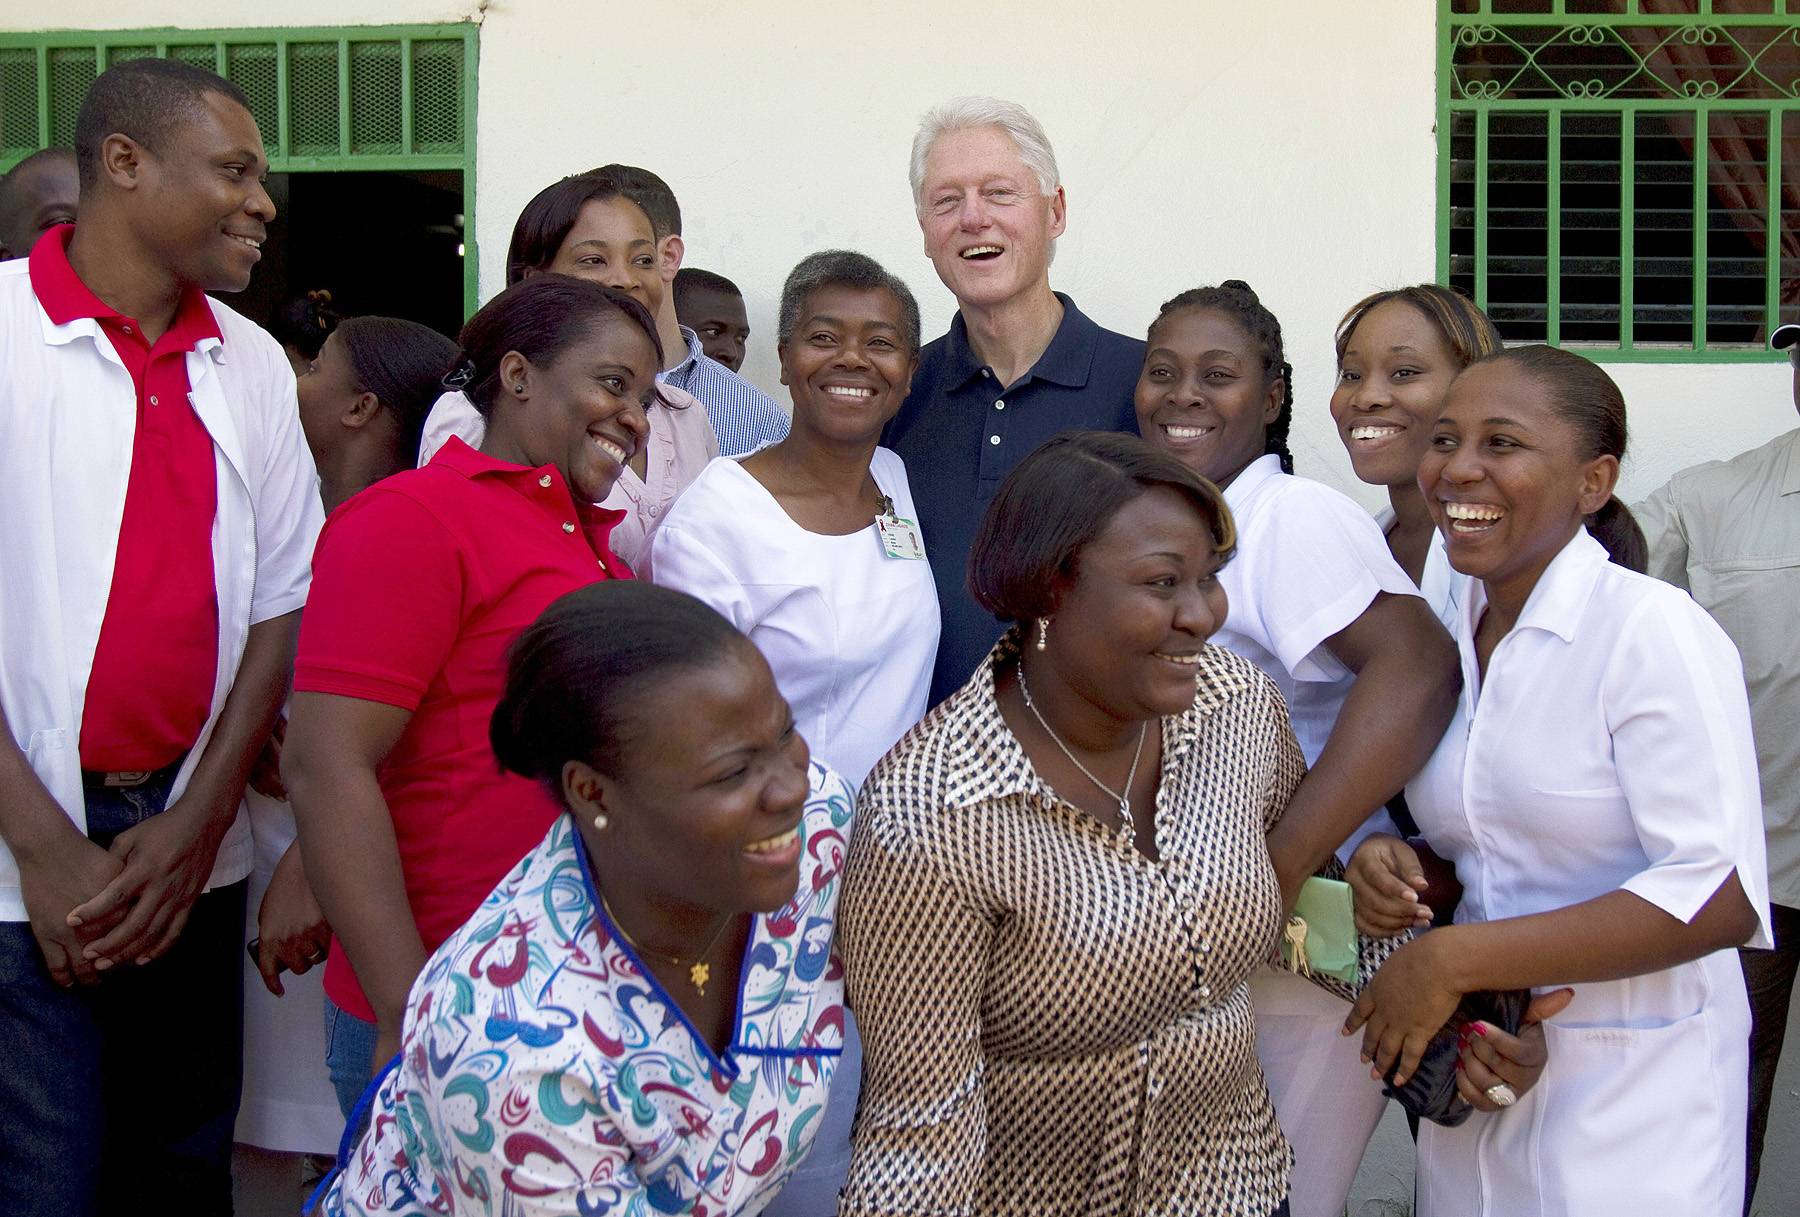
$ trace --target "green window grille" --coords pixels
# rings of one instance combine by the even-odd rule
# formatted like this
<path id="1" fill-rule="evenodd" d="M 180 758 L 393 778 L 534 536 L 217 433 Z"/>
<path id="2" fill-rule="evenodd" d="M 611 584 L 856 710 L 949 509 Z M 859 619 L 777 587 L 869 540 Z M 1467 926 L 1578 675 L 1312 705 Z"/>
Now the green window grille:
<path id="1" fill-rule="evenodd" d="M 454 170 L 462 172 L 465 201 L 465 303 L 471 311 L 477 301 L 474 231 L 477 34 L 473 23 L 441 26 L 381 26 L 279 30 L 157 30 L 0 33 L 0 172 L 39 147 L 73 144 L 76 115 L 87 88 L 103 68 L 131 58 L 165 55 L 220 73 L 245 91 L 262 133 L 272 172 L 352 170 Z"/>
<path id="2" fill-rule="evenodd" d="M 1800 320 L 1800 0 L 1440 0 L 1438 79 L 1438 278 L 1466 290 L 1491 314 L 1507 339 L 1569 345 L 1601 359 L 1680 362 L 1770 360 L 1765 337 L 1777 323 Z"/>

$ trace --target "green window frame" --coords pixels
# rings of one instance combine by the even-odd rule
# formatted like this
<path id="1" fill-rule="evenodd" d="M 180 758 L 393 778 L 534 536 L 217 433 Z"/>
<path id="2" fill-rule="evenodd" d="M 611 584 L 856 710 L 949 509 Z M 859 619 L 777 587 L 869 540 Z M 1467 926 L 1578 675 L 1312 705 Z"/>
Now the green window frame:
<path id="1" fill-rule="evenodd" d="M 1604 362 L 1769 362 L 1783 358 L 1765 347 L 1768 331 L 1800 314 L 1800 164 L 1782 165 L 1784 144 L 1800 145 L 1800 0 L 1692 0 L 1684 14 L 1647 10 L 1642 0 L 1439 0 L 1437 87 L 1437 275 L 1491 309 L 1507 338 L 1569 346 Z M 1714 190 L 1722 174 L 1750 182 L 1749 191 Z M 1521 294 L 1542 281 L 1542 304 Z"/>
<path id="2" fill-rule="evenodd" d="M 462 173 L 464 200 L 464 307 L 471 314 L 479 302 L 475 232 L 478 27 L 472 23 L 273 29 L 158 29 L 0 33 L 0 172 L 40 147 L 72 144 L 77 111 L 88 86 L 103 68 L 127 59 L 151 56 L 173 57 L 219 73 L 245 90 L 263 135 L 271 172 L 454 170 Z"/>

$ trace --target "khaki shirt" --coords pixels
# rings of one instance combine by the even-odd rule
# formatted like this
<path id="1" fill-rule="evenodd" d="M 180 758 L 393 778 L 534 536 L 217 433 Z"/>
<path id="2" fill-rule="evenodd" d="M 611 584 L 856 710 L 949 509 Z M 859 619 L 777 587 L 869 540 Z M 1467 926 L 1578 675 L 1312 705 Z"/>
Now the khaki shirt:
<path id="1" fill-rule="evenodd" d="M 1768 849 L 1770 899 L 1777 904 L 1800 908 L 1800 432 L 1799 428 L 1727 461 L 1706 463 L 1683 471 L 1634 510 L 1650 546 L 1649 573 L 1688 590 L 1727 632 L 1741 652 L 1756 739 Z"/>

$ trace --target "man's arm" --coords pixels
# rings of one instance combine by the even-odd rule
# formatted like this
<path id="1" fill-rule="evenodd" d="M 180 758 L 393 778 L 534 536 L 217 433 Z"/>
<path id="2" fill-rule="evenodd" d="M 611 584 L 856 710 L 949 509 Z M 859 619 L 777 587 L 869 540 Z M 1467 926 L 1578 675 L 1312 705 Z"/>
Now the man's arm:
<path id="1" fill-rule="evenodd" d="M 83 955 L 83 935 L 68 921 L 72 908 L 102 889 L 119 874 L 122 864 L 82 834 L 32 769 L 0 707 L 0 833 L 19 867 L 22 895 L 30 922 L 54 983 L 66 987 L 77 982 L 93 983 L 98 979 L 94 964 Z"/>
<path id="2" fill-rule="evenodd" d="M 1688 572 L 1689 546 L 1685 525 L 1674 499 L 1674 484 L 1666 483 L 1648 498 L 1631 509 L 1646 539 L 1648 550 L 1647 574 L 1690 591 Z"/>
<path id="3" fill-rule="evenodd" d="M 103 890 L 69 914 L 71 926 L 105 930 L 83 953 L 101 970 L 129 960 L 144 964 L 166 952 L 179 936 L 192 905 L 204 889 L 222 839 L 234 820 L 250 770 L 270 732 L 288 688 L 300 615 L 295 611 L 251 625 L 242 660 L 217 722 L 184 792 L 165 811 L 120 834 L 109 851 L 124 867 Z"/>

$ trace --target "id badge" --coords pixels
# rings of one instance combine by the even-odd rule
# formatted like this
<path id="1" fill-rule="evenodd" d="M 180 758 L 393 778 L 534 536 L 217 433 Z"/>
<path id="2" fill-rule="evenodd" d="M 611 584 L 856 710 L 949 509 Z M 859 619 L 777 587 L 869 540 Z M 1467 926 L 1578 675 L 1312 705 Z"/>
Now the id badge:
<path id="1" fill-rule="evenodd" d="M 876 522 L 884 554 L 892 559 L 922 560 L 926 557 L 919 529 L 913 521 L 895 516 L 877 516 Z"/>

